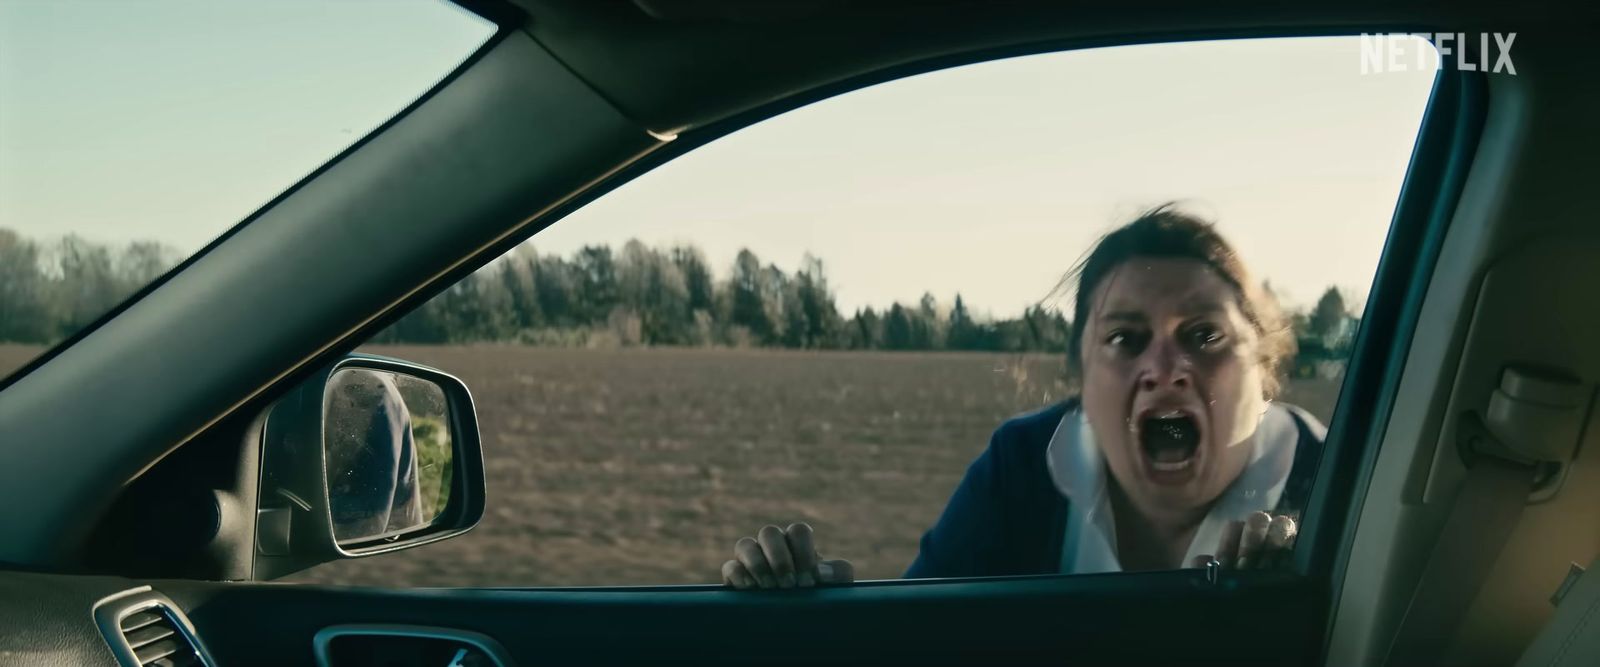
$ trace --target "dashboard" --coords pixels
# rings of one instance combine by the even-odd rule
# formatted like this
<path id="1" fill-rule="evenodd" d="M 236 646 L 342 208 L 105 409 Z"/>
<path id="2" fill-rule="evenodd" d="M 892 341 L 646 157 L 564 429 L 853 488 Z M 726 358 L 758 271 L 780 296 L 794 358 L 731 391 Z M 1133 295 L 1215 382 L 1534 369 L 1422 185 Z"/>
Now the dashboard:
<path id="1" fill-rule="evenodd" d="M 122 578 L 0 571 L 0 650 L 0 665 L 111 667 L 220 667 L 189 615 L 203 612 L 204 591 L 229 586 L 219 582 L 141 582 Z M 230 642 L 261 642 L 263 646 L 231 646 L 231 655 L 298 656 L 297 663 L 325 667 L 511 667 L 514 663 L 500 644 L 486 635 L 461 630 L 417 625 L 352 623 L 326 626 L 309 639 L 274 628 L 272 622 L 257 622 L 250 628 L 225 634 Z M 191 601 L 187 610 L 161 589 L 171 588 Z M 302 644 L 297 648 L 284 647 L 285 642 Z M 270 658 L 271 664 L 283 664 L 279 658 Z"/>

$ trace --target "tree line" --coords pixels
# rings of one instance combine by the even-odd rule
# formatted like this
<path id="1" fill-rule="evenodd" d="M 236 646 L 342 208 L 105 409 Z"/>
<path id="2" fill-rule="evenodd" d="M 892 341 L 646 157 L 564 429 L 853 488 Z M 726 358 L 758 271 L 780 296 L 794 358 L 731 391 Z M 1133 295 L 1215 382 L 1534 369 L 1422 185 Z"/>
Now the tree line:
<path id="1" fill-rule="evenodd" d="M 179 259 L 179 254 L 171 248 L 152 242 L 136 242 L 118 247 L 92 242 L 76 236 L 68 236 L 55 243 L 43 244 L 26 238 L 9 229 L 0 228 L 0 342 L 47 344 L 56 342 L 89 324 L 132 294 L 170 269 Z"/>
<path id="2" fill-rule="evenodd" d="M 701 249 L 688 244 L 656 249 L 634 240 L 615 251 L 607 245 L 584 246 L 567 257 L 540 254 L 526 245 L 477 271 L 402 318 L 372 340 L 381 343 L 459 343 L 512 341 L 538 345 L 713 346 L 833 349 L 1043 351 L 1064 349 L 1070 330 L 1067 320 L 1056 310 L 1036 306 L 1014 319 L 979 321 L 958 294 L 947 309 L 928 293 L 913 304 L 895 303 L 884 309 L 861 308 L 848 315 L 839 312 L 823 261 L 807 254 L 792 272 L 763 261 L 749 249 L 741 250 L 723 279 L 716 279 Z"/>
<path id="3" fill-rule="evenodd" d="M 838 310 L 823 260 L 807 254 L 792 272 L 763 261 L 748 249 L 740 251 L 724 277 L 717 280 L 701 249 L 689 244 L 655 249 L 634 239 L 615 251 L 608 245 L 588 245 L 566 256 L 539 253 L 526 245 L 494 261 L 440 293 L 375 335 L 373 343 L 448 344 L 499 342 L 560 346 L 713 346 L 864 350 L 959 350 L 1013 352 L 1059 352 L 1066 348 L 1072 326 L 1058 309 L 1035 305 L 1012 319 L 975 317 L 959 294 L 947 306 L 926 293 L 916 303 L 860 308 L 846 315 Z M 175 250 L 151 241 L 112 246 L 70 236 L 46 245 L 0 228 L 0 342 L 48 344 L 72 334 L 172 267 L 181 255 Z M 1291 314 L 1304 360 L 1321 361 L 1347 354 L 1353 324 L 1339 291 L 1330 287 L 1312 310 Z"/>

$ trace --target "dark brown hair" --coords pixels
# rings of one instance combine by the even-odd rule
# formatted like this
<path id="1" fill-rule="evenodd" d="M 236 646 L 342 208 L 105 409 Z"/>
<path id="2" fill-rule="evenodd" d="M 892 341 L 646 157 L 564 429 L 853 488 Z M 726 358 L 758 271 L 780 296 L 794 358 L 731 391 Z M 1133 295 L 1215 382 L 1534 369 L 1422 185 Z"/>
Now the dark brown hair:
<path id="1" fill-rule="evenodd" d="M 1232 246 L 1219 234 L 1211 223 L 1178 209 L 1175 203 L 1169 202 L 1146 211 L 1127 224 L 1103 237 L 1084 260 L 1063 278 L 1058 293 L 1070 288 L 1075 295 L 1070 338 L 1067 352 L 1071 372 L 1082 378 L 1082 337 L 1096 288 L 1116 267 L 1133 258 L 1189 259 L 1204 263 L 1233 288 L 1242 312 L 1258 334 L 1258 362 L 1262 368 L 1264 389 L 1268 398 L 1275 396 L 1279 388 L 1284 364 L 1295 353 L 1295 340 L 1274 296 L 1262 285 L 1256 283 Z"/>

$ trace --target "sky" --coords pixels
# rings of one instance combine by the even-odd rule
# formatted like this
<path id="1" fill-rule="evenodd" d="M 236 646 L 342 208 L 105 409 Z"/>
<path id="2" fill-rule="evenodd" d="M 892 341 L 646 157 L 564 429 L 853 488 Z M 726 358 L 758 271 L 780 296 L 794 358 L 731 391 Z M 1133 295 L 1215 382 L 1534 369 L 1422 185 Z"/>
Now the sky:
<path id="1" fill-rule="evenodd" d="M 442 0 L 118 0 L 0 0 L 0 225 L 39 239 L 73 233 L 98 241 L 158 240 L 192 253 L 395 114 L 454 69 L 493 33 L 493 25 Z"/>
<path id="2" fill-rule="evenodd" d="M 1021 57 L 928 73 L 823 100 L 721 138 L 635 179 L 530 239 L 539 252 L 567 254 L 587 243 L 694 243 L 723 275 L 741 247 L 792 271 L 807 252 L 824 260 L 841 309 L 914 302 L 926 291 L 947 305 L 958 291 L 974 311 L 1005 318 L 1042 299 L 1101 235 L 1150 206 L 1172 200 L 1216 222 L 1249 264 L 1295 307 L 1308 306 L 1331 284 L 1359 305 L 1372 278 L 1433 79 L 1433 71 L 1362 73 L 1358 37 L 1257 40 L 1130 46 Z M 39 239 L 73 233 L 110 243 L 152 238 L 192 252 L 389 117 L 454 68 L 488 36 L 491 26 L 443 2 L 39 2 L 0 0 L 0 225 Z"/>

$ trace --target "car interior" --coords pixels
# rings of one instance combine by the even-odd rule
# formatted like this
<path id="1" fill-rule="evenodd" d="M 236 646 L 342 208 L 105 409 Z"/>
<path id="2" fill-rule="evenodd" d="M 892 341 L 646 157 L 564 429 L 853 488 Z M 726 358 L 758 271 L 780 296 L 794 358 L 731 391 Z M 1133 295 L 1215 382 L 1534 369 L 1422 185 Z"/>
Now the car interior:
<path id="1" fill-rule="evenodd" d="M 1590 155 L 1600 100 L 1590 35 L 1600 7 L 1580 3 L 1410 2 L 1006 2 L 643 0 L 457 0 L 499 28 L 483 48 L 421 99 L 103 317 L 0 384 L 0 663 L 33 665 L 998 664 L 1600 664 L 1600 577 L 1582 574 L 1600 555 L 1600 457 L 1594 403 L 1600 375 L 1600 328 L 1600 231 L 1580 195 L 1600 176 Z M 1440 71 L 1397 206 L 1291 567 L 1275 572 L 1192 570 L 1104 575 L 868 582 L 798 591 L 743 592 L 712 585 L 572 588 L 379 588 L 280 583 L 272 580 L 322 562 L 408 548 L 464 533 L 495 500 L 486 489 L 470 390 L 456 377 L 396 360 L 349 354 L 361 341 L 488 261 L 631 178 L 740 128 L 834 95 L 914 74 L 1023 54 L 1137 43 L 1374 32 L 1514 33 L 1515 75 L 1450 65 Z M 367 534 L 342 534 L 327 492 L 332 461 L 321 450 L 325 386 L 338 371 L 417 375 L 439 387 L 456 474 L 439 485 L 434 521 L 420 529 L 391 521 Z"/>

